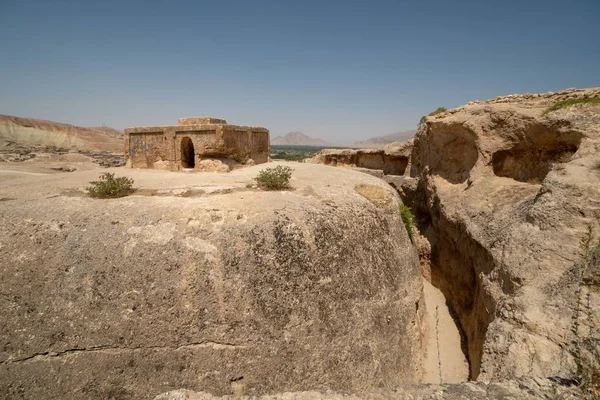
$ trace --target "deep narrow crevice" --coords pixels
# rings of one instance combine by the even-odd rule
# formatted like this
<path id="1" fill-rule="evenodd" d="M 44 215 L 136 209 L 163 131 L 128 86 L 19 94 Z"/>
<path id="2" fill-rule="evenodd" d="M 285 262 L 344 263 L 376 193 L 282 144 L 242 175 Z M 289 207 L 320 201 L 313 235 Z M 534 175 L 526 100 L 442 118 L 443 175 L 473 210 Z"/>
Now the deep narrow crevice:
<path id="1" fill-rule="evenodd" d="M 449 302 L 446 296 L 446 304 L 448 308 L 449 313 L 453 320 L 457 328 L 461 338 L 461 350 L 463 354 L 464 354 L 469 366 L 469 371 L 468 380 L 475 380 L 472 375 L 471 368 L 471 361 L 469 355 L 468 342 L 468 338 L 466 333 L 461 324 L 460 319 L 458 315 L 454 309 L 450 301 Z"/>
<path id="2" fill-rule="evenodd" d="M 433 229 L 428 229 L 429 234 L 437 236 L 431 250 L 431 274 L 432 284 L 442 292 L 457 318 L 459 329 L 465 336 L 466 357 L 469 363 L 470 378 L 475 381 L 479 375 L 481 361 L 487 328 L 494 317 L 490 310 L 495 310 L 490 297 L 481 286 L 481 275 L 488 275 L 493 267 L 493 260 L 486 250 L 466 233 L 462 227 L 447 220 L 444 216 L 440 215 L 439 220 L 432 225 Z"/>
<path id="3" fill-rule="evenodd" d="M 431 248 L 427 261 L 430 266 L 430 281 L 434 287 L 441 291 L 445 298 L 451 316 L 454 320 L 461 336 L 461 347 L 469 365 L 469 380 L 476 380 L 480 371 L 484 343 L 488 326 L 494 318 L 495 305 L 491 297 L 482 286 L 481 278 L 488 275 L 494 268 L 494 260 L 487 250 L 470 235 L 462 224 L 448 218 L 442 211 L 437 196 L 428 199 L 422 182 L 411 191 L 398 190 L 403 202 L 411 207 L 417 218 L 417 228 L 420 234 L 429 241 Z"/>

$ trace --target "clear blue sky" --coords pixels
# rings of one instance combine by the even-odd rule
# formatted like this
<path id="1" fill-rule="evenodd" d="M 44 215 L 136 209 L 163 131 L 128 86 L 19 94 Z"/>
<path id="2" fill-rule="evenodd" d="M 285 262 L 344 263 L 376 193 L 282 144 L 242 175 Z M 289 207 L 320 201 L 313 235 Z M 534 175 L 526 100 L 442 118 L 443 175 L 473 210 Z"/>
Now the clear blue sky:
<path id="1" fill-rule="evenodd" d="M 331 141 L 346 142 L 415 128 L 420 116 L 440 106 L 455 107 L 468 101 L 515 93 L 553 91 L 570 87 L 600 86 L 600 0 L 513 0 L 309 1 L 227 1 L 122 1 L 0 0 L 0 114 L 48 119 L 85 126 L 107 125 L 121 129 L 129 126 L 174 124 L 179 117 L 210 115 L 227 119 L 230 123 L 266 126 L 274 137 L 296 130 Z"/>

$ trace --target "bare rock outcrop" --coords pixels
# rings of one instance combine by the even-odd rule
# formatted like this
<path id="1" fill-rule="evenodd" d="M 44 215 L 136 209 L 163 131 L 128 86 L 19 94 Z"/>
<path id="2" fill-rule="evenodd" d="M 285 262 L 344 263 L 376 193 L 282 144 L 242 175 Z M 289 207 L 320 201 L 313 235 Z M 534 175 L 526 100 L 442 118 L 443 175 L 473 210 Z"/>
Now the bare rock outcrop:
<path id="1" fill-rule="evenodd" d="M 460 325 L 470 366 L 470 379 L 501 381 L 518 377 L 552 378 L 558 381 L 580 385 L 596 395 L 600 395 L 600 229 L 600 104 L 593 102 L 574 104 L 550 111 L 558 102 L 600 98 L 600 88 L 569 89 L 554 93 L 510 95 L 484 102 L 474 101 L 464 106 L 428 117 L 412 144 L 408 143 L 401 148 L 411 153 L 403 176 L 380 173 L 381 166 L 363 165 L 363 171 L 381 177 L 397 189 L 403 200 L 417 215 L 420 234 L 416 238 L 424 276 L 443 292 Z M 356 166 L 360 154 L 370 154 L 370 150 L 336 150 L 322 152 L 311 161 L 324 164 Z"/>
<path id="2" fill-rule="evenodd" d="M 405 177 L 388 179 L 418 214 L 421 231 L 429 240 L 431 247 L 431 280 L 443 292 L 457 315 L 466 337 L 472 379 L 499 380 L 522 376 L 553 377 L 585 383 L 600 388 L 600 301 L 598 247 L 600 212 L 600 104 L 579 104 L 544 113 L 551 106 L 561 100 L 600 97 L 600 88 L 580 90 L 573 89 L 540 95 L 513 95 L 486 102 L 476 102 L 430 117 L 415 139 L 410 166 Z"/>
<path id="3" fill-rule="evenodd" d="M 0 282 L 0 310 L 0 398 L 149 398 L 180 387 L 221 395 L 233 393 L 259 394 L 310 389 L 358 392 L 371 387 L 392 387 L 420 380 L 422 285 L 417 256 L 398 213 L 398 195 L 380 180 L 357 172 L 298 163 L 291 181 L 294 191 L 267 192 L 245 187 L 259 171 L 259 165 L 225 174 L 205 173 L 200 187 L 196 174 L 129 170 L 123 172 L 134 180 L 139 192 L 123 199 L 94 200 L 73 189 L 84 187 L 98 176 L 95 171 L 77 171 L 64 176 L 14 173 L 0 185 Z"/>
<path id="4" fill-rule="evenodd" d="M 229 172 L 230 168 L 227 164 L 220 160 L 216 159 L 207 159 L 199 161 L 198 166 L 196 170 L 203 172 Z"/>
<path id="5" fill-rule="evenodd" d="M 376 170 L 398 193 L 378 179 L 352 170 L 296 163 L 290 192 L 261 192 L 248 185 L 260 168 L 250 167 L 224 174 L 205 173 L 201 187 L 193 174 L 127 170 L 140 189 L 133 197 L 107 201 L 91 200 L 72 188 L 82 187 L 97 176 L 91 171 L 76 171 L 65 177 L 14 174 L 2 180 L 0 218 L 0 308 L 4 314 L 0 332 L 0 393 L 9 398 L 112 398 L 211 399 L 215 396 L 261 396 L 265 399 L 351 398 L 406 399 L 469 398 L 599 398 L 600 383 L 600 104 L 578 104 L 547 112 L 558 101 L 600 97 L 600 88 L 533 95 L 513 95 L 470 104 L 428 117 L 413 142 L 378 150 L 323 151 L 312 162 Z M 472 382 L 450 385 L 406 386 L 420 381 L 425 321 L 421 269 L 434 286 L 441 290 L 461 329 Z M 399 196 L 415 211 L 419 230 L 412 245 L 398 214 Z"/>
<path id="6" fill-rule="evenodd" d="M 561 385 L 551 380 L 524 378 L 518 380 L 492 383 L 468 382 L 457 384 L 433 385 L 424 385 L 396 388 L 392 390 L 380 389 L 358 394 L 344 394 L 332 392 L 323 393 L 314 391 L 279 393 L 257 397 L 241 396 L 227 396 L 217 397 L 205 392 L 197 392 L 186 390 L 180 390 L 164 393 L 158 396 L 153 400 L 231 400 L 235 399 L 244 400 L 395 400 L 437 400 L 441 399 L 450 400 L 479 400 L 502 399 L 529 400 L 535 399 L 554 400 L 581 399 L 581 393 L 575 388 Z"/>
<path id="7" fill-rule="evenodd" d="M 380 170 L 387 175 L 403 175 L 407 167 L 412 147 L 412 140 L 405 143 L 400 143 L 396 142 L 386 145 L 381 149 L 324 149 L 307 162 L 336 166 L 356 167 L 376 170 Z"/>

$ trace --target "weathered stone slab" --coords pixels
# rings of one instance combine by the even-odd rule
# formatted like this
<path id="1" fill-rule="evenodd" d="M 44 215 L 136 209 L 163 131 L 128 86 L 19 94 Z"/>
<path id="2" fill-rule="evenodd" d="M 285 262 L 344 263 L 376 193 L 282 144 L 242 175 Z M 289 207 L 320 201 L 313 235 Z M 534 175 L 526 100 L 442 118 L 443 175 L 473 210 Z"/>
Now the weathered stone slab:
<path id="1" fill-rule="evenodd" d="M 178 121 L 178 125 L 192 125 L 213 124 L 219 124 L 223 125 L 227 123 L 225 119 L 221 119 L 210 117 L 193 117 L 189 118 L 180 118 Z"/>

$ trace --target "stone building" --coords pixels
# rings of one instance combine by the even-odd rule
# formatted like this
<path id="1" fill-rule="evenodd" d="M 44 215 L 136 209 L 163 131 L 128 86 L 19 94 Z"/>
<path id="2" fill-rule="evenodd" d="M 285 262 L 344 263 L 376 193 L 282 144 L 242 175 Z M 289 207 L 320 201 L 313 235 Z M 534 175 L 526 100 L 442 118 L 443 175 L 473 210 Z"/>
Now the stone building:
<path id="1" fill-rule="evenodd" d="M 270 146 L 269 131 L 265 128 L 233 125 L 227 124 L 226 120 L 209 117 L 197 117 L 193 118 L 180 118 L 177 126 L 137 127 L 125 129 L 125 158 L 129 167 L 162 169 L 174 171 L 185 169 L 192 169 L 201 170 L 202 160 L 216 160 L 228 165 L 263 163 L 268 161 Z"/>

